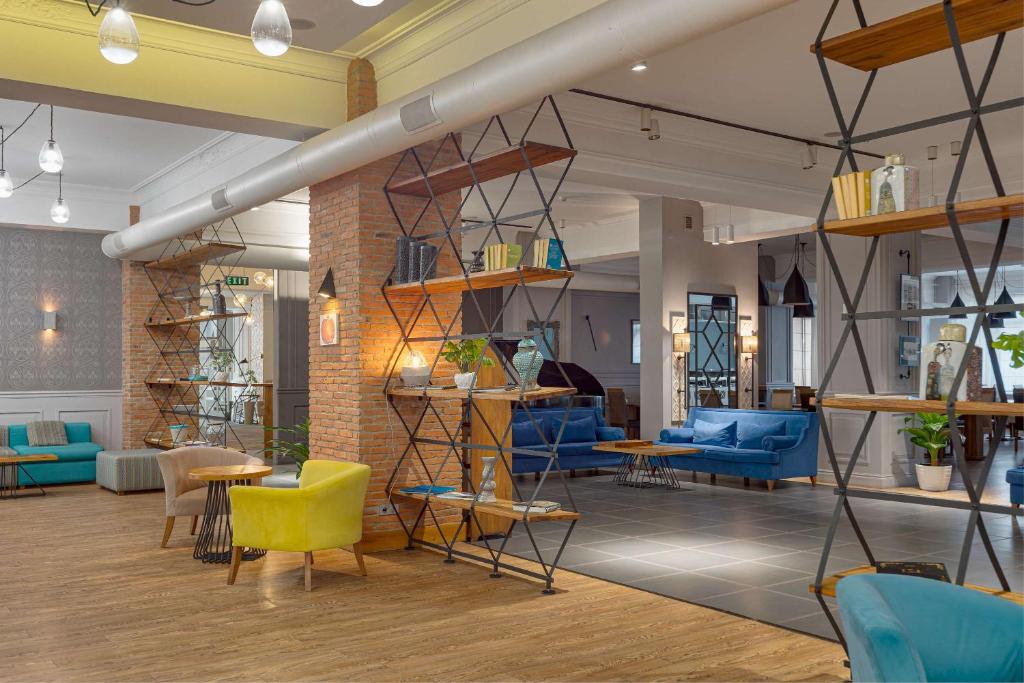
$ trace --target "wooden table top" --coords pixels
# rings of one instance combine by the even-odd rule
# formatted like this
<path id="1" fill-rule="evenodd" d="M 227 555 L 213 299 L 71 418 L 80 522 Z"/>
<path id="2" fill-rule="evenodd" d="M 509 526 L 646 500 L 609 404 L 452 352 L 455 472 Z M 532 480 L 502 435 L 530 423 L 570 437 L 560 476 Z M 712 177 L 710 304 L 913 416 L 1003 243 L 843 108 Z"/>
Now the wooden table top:
<path id="1" fill-rule="evenodd" d="M 35 454 L 33 455 L 24 455 L 0 456 L 0 464 L 14 464 L 32 462 L 43 462 L 56 461 L 58 460 L 58 456 L 54 454 Z"/>
<path id="2" fill-rule="evenodd" d="M 692 454 L 701 453 L 701 449 L 683 446 L 652 445 L 619 446 L 614 443 L 607 443 L 594 445 L 592 450 L 640 455 L 653 456 L 687 455 Z"/>
<path id="3" fill-rule="evenodd" d="M 191 478 L 207 481 L 226 481 L 260 479 L 272 474 L 273 470 L 271 466 L 249 465 L 228 465 L 224 466 L 214 466 L 195 468 L 188 471 Z"/>

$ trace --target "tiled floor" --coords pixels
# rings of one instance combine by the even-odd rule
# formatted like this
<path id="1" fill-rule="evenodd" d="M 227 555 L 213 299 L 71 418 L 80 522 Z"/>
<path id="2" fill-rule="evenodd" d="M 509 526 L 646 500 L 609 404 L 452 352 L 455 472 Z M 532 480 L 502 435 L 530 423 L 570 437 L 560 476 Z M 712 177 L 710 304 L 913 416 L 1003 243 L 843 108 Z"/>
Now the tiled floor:
<path id="1" fill-rule="evenodd" d="M 583 515 L 559 563 L 566 569 L 833 639 L 831 629 L 808 588 L 819 563 L 820 550 L 835 503 L 834 488 L 782 481 L 770 494 L 762 484 L 744 488 L 741 482 L 720 476 L 718 485 L 709 485 L 707 475 L 700 475 L 700 483 L 691 483 L 688 473 L 682 477 L 682 490 L 624 488 L 614 484 L 610 475 L 569 479 L 572 494 Z M 952 577 L 955 573 L 968 512 L 861 499 L 853 500 L 854 510 L 878 560 L 935 560 L 945 562 Z M 1024 591 L 1024 533 L 1021 520 L 1002 515 L 986 515 L 984 519 L 1013 590 Z M 828 567 L 831 573 L 867 563 L 845 517 L 834 544 Z M 967 575 L 968 582 L 996 587 L 996 577 L 977 538 Z M 537 523 L 534 534 L 544 559 L 551 560 L 565 531 Z M 506 550 L 525 557 L 535 556 L 526 534 L 516 533 Z M 1003 448 L 991 476 L 1001 478 L 1014 459 L 1012 451 Z M 545 487 L 544 498 L 555 498 L 555 487 Z"/>

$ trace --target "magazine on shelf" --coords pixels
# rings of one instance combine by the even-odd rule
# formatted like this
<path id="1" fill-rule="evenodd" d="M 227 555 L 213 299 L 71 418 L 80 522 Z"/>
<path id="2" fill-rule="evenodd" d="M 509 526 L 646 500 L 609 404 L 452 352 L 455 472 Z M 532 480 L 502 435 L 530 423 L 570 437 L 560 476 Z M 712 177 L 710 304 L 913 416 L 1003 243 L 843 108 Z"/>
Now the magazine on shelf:
<path id="1" fill-rule="evenodd" d="M 561 504 L 553 501 L 534 501 L 533 505 L 529 507 L 528 512 L 532 514 L 535 513 L 549 513 L 561 509 Z M 517 512 L 522 512 L 527 511 L 527 503 L 517 503 L 513 505 L 513 510 Z"/>

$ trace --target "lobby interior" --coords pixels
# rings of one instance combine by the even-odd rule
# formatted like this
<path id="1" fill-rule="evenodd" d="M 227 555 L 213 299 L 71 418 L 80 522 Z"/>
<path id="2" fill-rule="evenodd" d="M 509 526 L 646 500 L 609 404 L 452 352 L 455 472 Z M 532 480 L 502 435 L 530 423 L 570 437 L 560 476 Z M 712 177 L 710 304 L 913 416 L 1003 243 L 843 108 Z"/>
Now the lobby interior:
<path id="1" fill-rule="evenodd" d="M 295 0 L 42 0 L 0 4 L 0 40 L 16 56 L 0 68 L 0 553 L 3 680 L 1024 680 L 1024 4 L 1016 0 Z"/>

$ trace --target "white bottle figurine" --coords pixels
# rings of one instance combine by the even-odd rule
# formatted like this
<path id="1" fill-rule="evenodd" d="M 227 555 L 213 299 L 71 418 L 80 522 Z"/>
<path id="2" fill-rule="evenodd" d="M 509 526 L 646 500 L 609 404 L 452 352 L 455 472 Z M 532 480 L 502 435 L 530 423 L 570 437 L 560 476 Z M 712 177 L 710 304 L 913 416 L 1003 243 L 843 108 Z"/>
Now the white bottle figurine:
<path id="1" fill-rule="evenodd" d="M 917 168 L 906 165 L 903 154 L 888 154 L 885 159 L 885 165 L 874 170 L 871 176 L 871 206 L 872 216 L 915 209 L 919 206 L 918 188 L 919 173 Z"/>

